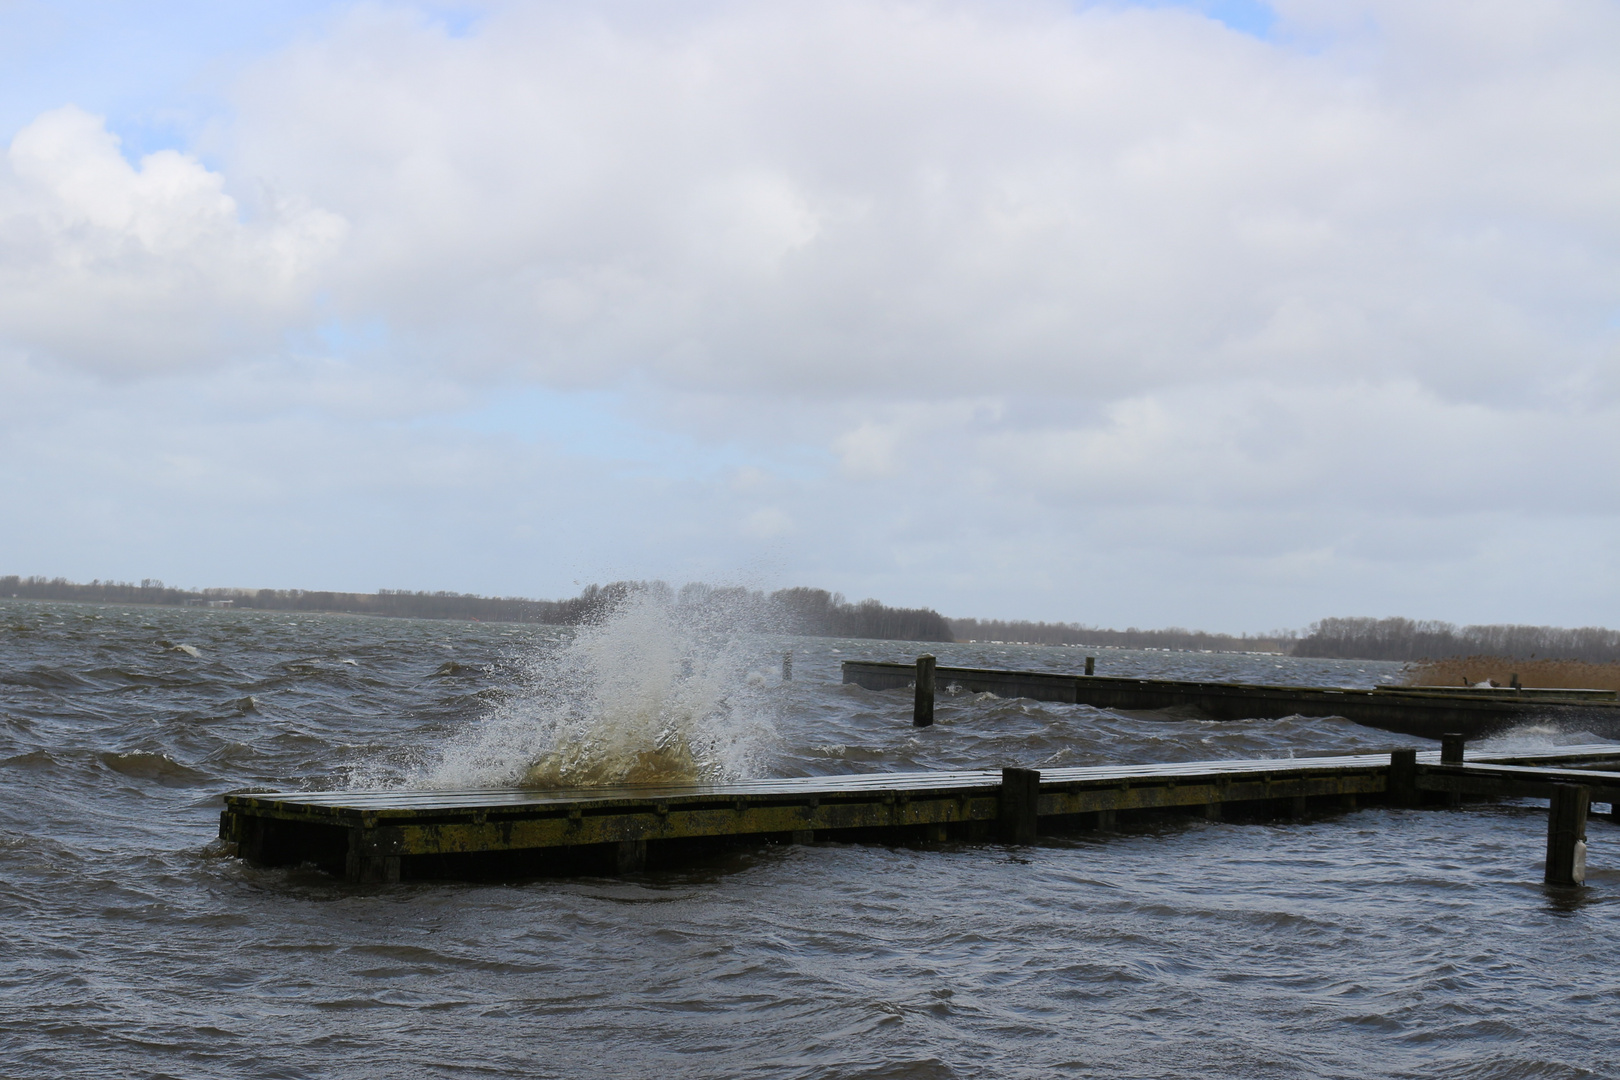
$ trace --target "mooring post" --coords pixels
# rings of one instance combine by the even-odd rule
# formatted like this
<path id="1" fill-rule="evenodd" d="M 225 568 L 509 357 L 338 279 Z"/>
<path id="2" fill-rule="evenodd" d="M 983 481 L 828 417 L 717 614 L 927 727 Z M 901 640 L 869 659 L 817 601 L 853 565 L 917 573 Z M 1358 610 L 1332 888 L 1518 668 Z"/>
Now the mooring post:
<path id="1" fill-rule="evenodd" d="M 1403 807 L 1416 807 L 1419 803 L 1419 794 L 1417 786 L 1417 750 L 1413 748 L 1403 748 L 1392 751 L 1387 784 L 1387 791 L 1392 805 Z"/>
<path id="2" fill-rule="evenodd" d="M 1549 811 L 1547 847 L 1544 880 L 1547 885 L 1572 886 L 1583 884 L 1586 876 L 1586 827 L 1590 798 L 1589 789 L 1582 785 L 1553 784 Z"/>
<path id="3" fill-rule="evenodd" d="M 791 681 L 793 676 L 793 655 L 790 650 L 784 653 L 782 661 L 782 681 Z"/>
<path id="4" fill-rule="evenodd" d="M 1040 771 L 1011 767 L 1003 767 L 998 817 L 1002 841 L 1016 844 L 1033 844 L 1036 838 Z"/>
<path id="5" fill-rule="evenodd" d="M 1466 739 L 1462 733 L 1444 733 L 1441 738 L 1441 764 L 1464 764 Z M 1462 803 L 1462 792 L 1460 787 L 1447 793 L 1447 804 L 1452 807 L 1459 807 Z"/>
<path id="6" fill-rule="evenodd" d="M 1087 676 L 1093 676 L 1095 672 L 1095 656 L 1086 656 L 1085 663 L 1084 674 Z"/>
<path id="7" fill-rule="evenodd" d="M 918 657 L 916 663 L 914 716 L 913 721 L 914 726 L 919 727 L 931 726 L 934 722 L 936 659 L 933 655 L 925 654 Z"/>

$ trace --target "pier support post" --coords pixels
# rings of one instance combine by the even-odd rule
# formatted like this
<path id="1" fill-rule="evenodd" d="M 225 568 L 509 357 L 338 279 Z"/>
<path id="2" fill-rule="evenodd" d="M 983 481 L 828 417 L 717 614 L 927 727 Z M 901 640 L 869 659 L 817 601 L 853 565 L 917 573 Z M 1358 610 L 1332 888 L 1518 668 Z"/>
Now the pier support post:
<path id="1" fill-rule="evenodd" d="M 624 874 L 640 872 L 645 868 L 647 845 L 646 839 L 617 842 L 615 853 L 615 869 L 618 874 Z"/>
<path id="2" fill-rule="evenodd" d="M 936 659 L 933 655 L 924 654 L 916 659 L 915 694 L 913 725 L 917 727 L 931 726 L 934 722 Z"/>
<path id="3" fill-rule="evenodd" d="M 782 681 L 792 681 L 793 673 L 793 655 L 791 651 L 784 652 L 782 663 Z"/>
<path id="4" fill-rule="evenodd" d="M 1586 876 L 1586 823 L 1590 799 L 1589 789 L 1582 785 L 1553 784 L 1549 813 L 1547 847 L 1544 880 L 1547 885 L 1572 886 L 1583 884 Z"/>
<path id="5" fill-rule="evenodd" d="M 1441 736 L 1441 764 L 1464 764 L 1466 739 L 1462 733 L 1446 733 Z M 1454 808 L 1462 805 L 1462 790 L 1452 790 L 1447 795 L 1447 805 Z"/>
<path id="6" fill-rule="evenodd" d="M 401 861 L 399 855 L 389 855 L 384 851 L 374 830 L 360 827 L 354 827 L 349 829 L 349 838 L 344 867 L 346 881 L 352 884 L 366 884 L 399 883 L 401 874 Z"/>
<path id="7" fill-rule="evenodd" d="M 1084 675 L 1092 677 L 1095 673 L 1095 666 L 1096 656 L 1086 656 L 1085 661 Z"/>
<path id="8" fill-rule="evenodd" d="M 1032 844 L 1036 840 L 1040 771 L 1004 766 L 998 813 L 1001 838 L 1004 842 L 1018 844 Z"/>
<path id="9" fill-rule="evenodd" d="M 240 817 L 227 812 L 222 817 L 221 837 L 236 840 L 238 845 L 238 855 L 246 861 L 253 864 L 261 864 L 265 863 L 264 852 L 264 819 L 252 816 Z M 227 832 L 227 818 L 229 823 Z"/>
<path id="10" fill-rule="evenodd" d="M 1413 748 L 1404 748 L 1392 751 L 1388 776 L 1387 789 L 1391 805 L 1402 807 L 1414 807 L 1419 805 L 1419 794 L 1417 786 L 1417 751 Z"/>

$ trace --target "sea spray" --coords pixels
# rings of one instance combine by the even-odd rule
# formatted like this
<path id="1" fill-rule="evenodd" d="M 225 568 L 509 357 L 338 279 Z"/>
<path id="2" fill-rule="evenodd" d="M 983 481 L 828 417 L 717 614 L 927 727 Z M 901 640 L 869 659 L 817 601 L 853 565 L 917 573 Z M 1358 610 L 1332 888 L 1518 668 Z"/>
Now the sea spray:
<path id="1" fill-rule="evenodd" d="M 410 777 L 411 786 L 442 788 L 503 786 L 570 787 L 639 783 L 679 783 L 732 779 L 761 774 L 776 747 L 776 683 L 750 668 L 764 650 L 750 630 L 758 627 L 758 607 L 751 593 L 674 593 L 654 588 L 633 588 L 616 597 L 569 639 L 547 643 L 521 662 L 519 686 L 478 721 L 449 739 L 433 762 Z"/>

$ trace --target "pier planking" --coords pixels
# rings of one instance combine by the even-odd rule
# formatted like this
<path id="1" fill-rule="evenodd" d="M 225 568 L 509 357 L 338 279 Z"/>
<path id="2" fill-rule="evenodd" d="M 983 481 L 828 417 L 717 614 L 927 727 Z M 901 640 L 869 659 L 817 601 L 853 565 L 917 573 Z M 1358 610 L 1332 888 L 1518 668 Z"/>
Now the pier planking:
<path id="1" fill-rule="evenodd" d="M 1443 762 L 1439 752 L 1075 767 L 1040 771 L 1017 769 L 853 774 L 701 784 L 555 790 L 249 792 L 227 795 L 220 831 L 248 861 L 267 866 L 310 863 L 355 882 L 603 870 L 627 872 L 665 854 L 676 857 L 720 843 L 833 839 L 895 841 L 988 840 L 1031 841 L 1038 829 L 1110 828 L 1124 816 L 1181 811 L 1215 818 L 1241 812 L 1294 814 L 1354 807 L 1364 801 L 1442 802 L 1467 797 L 1544 796 L 1576 776 L 1597 801 L 1620 802 L 1620 773 L 1594 767 L 1620 763 L 1620 744 L 1605 743 L 1522 754 L 1464 753 L 1464 760 Z"/>

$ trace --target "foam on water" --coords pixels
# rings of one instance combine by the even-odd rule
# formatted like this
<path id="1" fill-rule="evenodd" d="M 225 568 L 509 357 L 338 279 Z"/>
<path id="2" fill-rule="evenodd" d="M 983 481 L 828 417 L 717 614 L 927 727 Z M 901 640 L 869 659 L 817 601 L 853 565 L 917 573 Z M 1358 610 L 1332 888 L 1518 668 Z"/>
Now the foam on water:
<path id="1" fill-rule="evenodd" d="M 500 786 L 569 787 L 637 783 L 675 783 L 744 778 L 762 772 L 777 742 L 775 681 L 750 669 L 755 650 L 735 628 L 750 614 L 716 603 L 693 604 L 651 589 L 628 594 L 567 641 L 542 644 L 523 662 L 519 687 L 485 715 L 450 738 L 430 764 L 407 779 L 411 787 L 450 788 Z"/>

